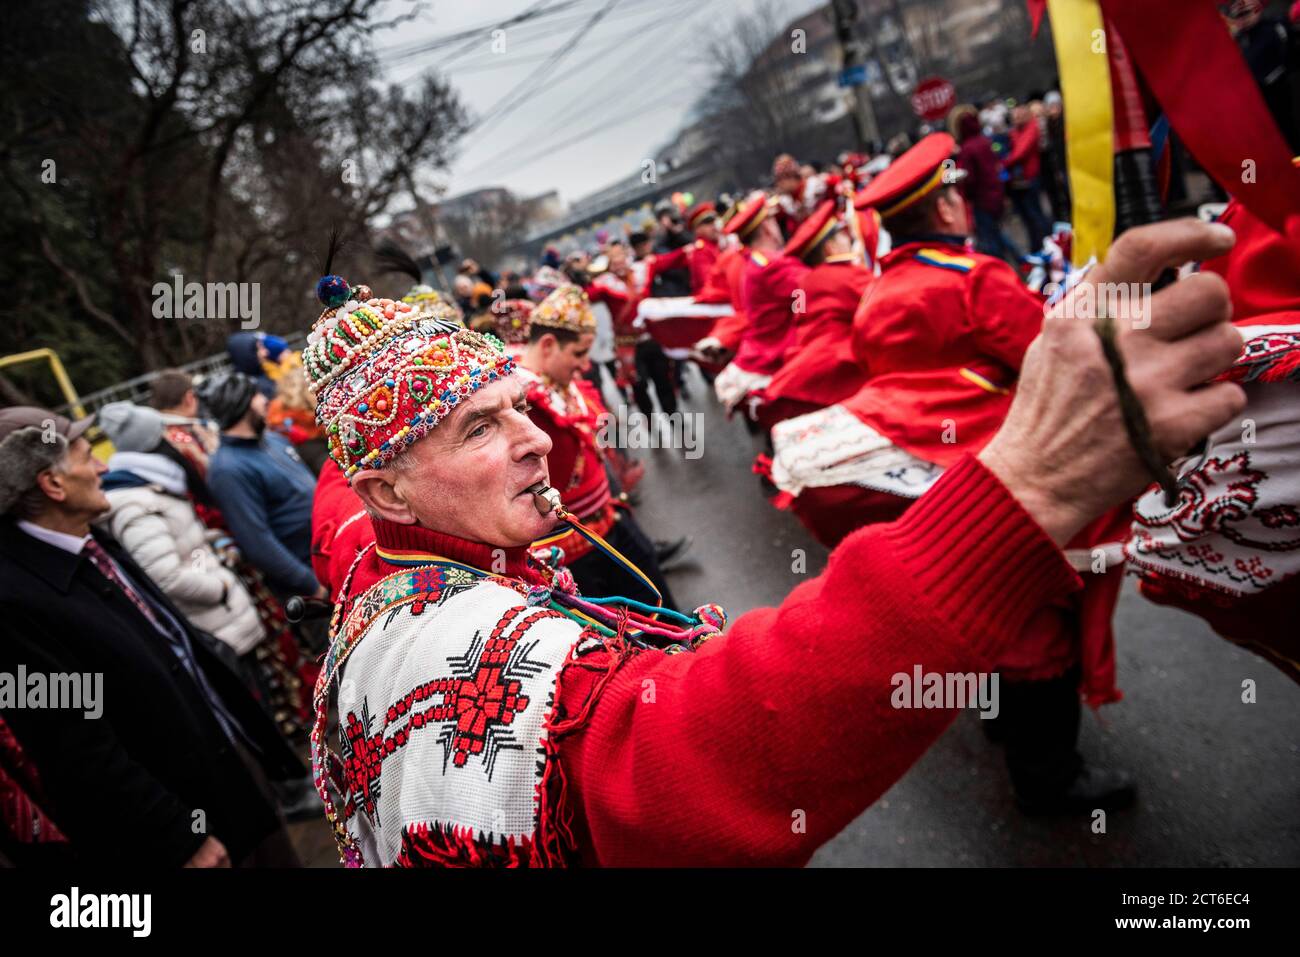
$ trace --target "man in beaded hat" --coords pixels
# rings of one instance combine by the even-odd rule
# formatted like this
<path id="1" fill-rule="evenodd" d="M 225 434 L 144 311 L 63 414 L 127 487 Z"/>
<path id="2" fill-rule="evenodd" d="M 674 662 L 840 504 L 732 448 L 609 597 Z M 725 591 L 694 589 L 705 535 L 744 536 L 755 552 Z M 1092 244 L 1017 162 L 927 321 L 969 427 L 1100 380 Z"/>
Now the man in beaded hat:
<path id="1" fill-rule="evenodd" d="M 576 593 L 570 576 L 531 557 L 528 546 L 569 518 L 546 483 L 550 439 L 528 417 L 526 390 L 497 340 L 445 325 L 331 275 L 319 287 L 326 304 L 306 356 L 332 450 L 372 517 L 377 542 L 358 557 L 337 597 L 332 642 L 317 690 L 314 768 L 346 862 L 354 865 L 801 864 L 890 787 L 951 724 L 957 706 L 895 708 L 896 675 L 918 668 L 947 673 L 980 672 L 1017 641 L 1030 615 L 1081 586 L 1060 549 L 1084 524 L 1147 485 L 1149 474 L 1127 439 L 1112 371 L 1091 325 L 1054 310 L 1028 356 L 1010 415 L 990 444 L 952 467 L 897 521 L 852 533 L 832 554 L 824 573 L 798 586 L 780 606 L 753 610 L 730 624 L 715 605 L 678 617 L 628 599 L 608 604 Z M 1164 289 L 1147 302 L 1146 323 L 1121 322 L 1114 338 L 1137 402 L 1146 409 L 1152 446 L 1166 462 L 1242 412 L 1244 395 L 1235 382 L 1204 384 L 1230 365 L 1241 349 L 1221 279 L 1202 276 Z M 1069 294 L 1068 309 L 1095 300 L 1095 283 L 1150 280 L 1168 266 L 1221 254 L 1234 242 L 1227 227 L 1184 219 L 1134 230 Z M 324 736 L 330 689 L 337 690 L 341 753 L 329 754 Z"/>
<path id="2" fill-rule="evenodd" d="M 526 385 L 530 419 L 551 439 L 552 447 L 546 458 L 550 484 L 559 491 L 564 507 L 626 557 L 650 579 L 668 608 L 676 604 L 659 567 L 655 545 L 641 528 L 630 508 L 613 497 L 606 468 L 607 452 L 601 442 L 601 434 L 611 418 L 595 386 L 581 374 L 589 367 L 589 353 L 596 334 L 596 320 L 586 293 L 574 284 L 558 287 L 534 309 L 528 329 L 528 344 L 519 357 L 517 376 Z M 654 599 L 642 581 L 603 554 L 592 542 L 574 529 L 547 538 L 544 545 L 561 548 L 565 563 L 583 593 L 602 596 L 613 592 L 646 600 Z"/>

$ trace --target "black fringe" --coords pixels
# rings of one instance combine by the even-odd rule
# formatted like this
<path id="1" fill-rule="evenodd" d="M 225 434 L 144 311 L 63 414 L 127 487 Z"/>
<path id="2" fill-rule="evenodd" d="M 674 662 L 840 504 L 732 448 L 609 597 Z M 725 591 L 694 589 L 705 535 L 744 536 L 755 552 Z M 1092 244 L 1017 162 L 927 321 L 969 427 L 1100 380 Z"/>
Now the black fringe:
<path id="1" fill-rule="evenodd" d="M 323 269 L 320 275 L 325 276 L 333 274 L 332 270 L 335 257 L 345 243 L 337 226 L 331 226 L 329 241 Z"/>
<path id="2" fill-rule="evenodd" d="M 381 272 L 400 272 L 412 278 L 414 282 L 419 283 L 423 282 L 423 275 L 419 266 L 411 256 L 392 240 L 384 239 L 375 248 L 375 257 Z"/>

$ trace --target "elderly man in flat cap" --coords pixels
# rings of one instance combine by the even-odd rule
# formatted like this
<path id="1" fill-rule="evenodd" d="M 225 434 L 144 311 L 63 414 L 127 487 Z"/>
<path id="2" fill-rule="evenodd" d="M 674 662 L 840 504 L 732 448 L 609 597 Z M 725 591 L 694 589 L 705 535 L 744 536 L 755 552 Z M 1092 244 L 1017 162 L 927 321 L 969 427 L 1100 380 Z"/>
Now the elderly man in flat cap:
<path id="1" fill-rule="evenodd" d="M 299 779 L 304 769 L 237 676 L 215 638 L 194 628 L 113 539 L 91 525 L 110 506 L 99 484 L 106 467 L 95 458 L 85 434 L 92 420 L 71 421 L 40 408 L 20 407 L 0 410 L 0 616 L 6 627 L 0 642 L 0 715 L 12 729 L 39 776 L 44 807 L 80 859 L 97 864 L 206 867 L 298 864 L 267 779 Z M 40 845 L 23 859 L 40 863 Z"/>

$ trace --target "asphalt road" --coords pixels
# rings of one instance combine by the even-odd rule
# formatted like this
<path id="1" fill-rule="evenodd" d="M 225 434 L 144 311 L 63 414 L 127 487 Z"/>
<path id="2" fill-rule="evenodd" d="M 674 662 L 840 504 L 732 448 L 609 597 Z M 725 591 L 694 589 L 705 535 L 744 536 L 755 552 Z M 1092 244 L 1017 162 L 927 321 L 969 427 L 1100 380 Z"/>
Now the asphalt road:
<path id="1" fill-rule="evenodd" d="M 892 790 L 814 855 L 812 866 L 1297 866 L 1300 857 L 1300 690 L 1267 662 L 1216 637 L 1197 617 L 1151 604 L 1127 588 L 1117 615 L 1118 674 L 1124 700 L 1084 716 L 1080 747 L 1086 757 L 1131 770 L 1140 781 L 1137 807 L 1109 815 L 1105 834 L 1093 834 L 1091 816 L 1026 819 L 1014 808 L 1000 749 L 985 740 L 975 713 L 964 714 Z M 647 464 L 637 517 L 656 538 L 687 533 L 695 539 L 690 561 L 669 574 L 677 599 L 685 608 L 716 600 L 734 617 L 753 607 L 778 603 L 793 586 L 821 569 L 827 555 L 790 514 L 778 511 L 764 500 L 750 468 L 756 448 L 739 421 L 727 421 L 693 369 L 684 406 L 703 415 L 701 457 L 690 459 L 679 449 L 652 449 L 633 453 Z M 314 822 L 293 827 L 302 855 L 316 865 L 332 864 L 336 857 L 324 828 Z M 1241 703 L 1242 680 L 1257 682 L 1257 704 Z M 808 571 L 791 571 L 802 548 Z"/>

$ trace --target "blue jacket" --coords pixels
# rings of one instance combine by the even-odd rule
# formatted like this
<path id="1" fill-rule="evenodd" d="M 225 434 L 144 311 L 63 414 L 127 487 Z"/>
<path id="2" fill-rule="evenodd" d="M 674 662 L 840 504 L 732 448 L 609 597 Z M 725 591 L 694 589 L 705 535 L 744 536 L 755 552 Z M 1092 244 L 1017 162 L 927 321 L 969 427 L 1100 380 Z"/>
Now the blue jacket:
<path id="1" fill-rule="evenodd" d="M 316 480 L 286 438 L 269 431 L 259 440 L 222 436 L 221 445 L 209 462 L 207 482 L 244 557 L 262 572 L 273 589 L 283 594 L 313 594 L 319 587 L 310 565 L 311 513 Z"/>

